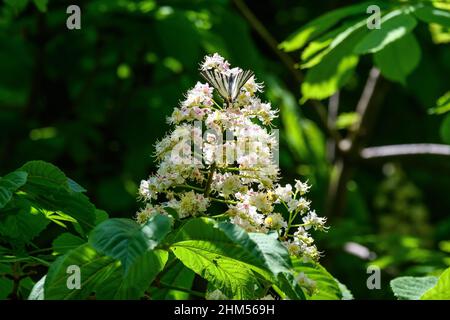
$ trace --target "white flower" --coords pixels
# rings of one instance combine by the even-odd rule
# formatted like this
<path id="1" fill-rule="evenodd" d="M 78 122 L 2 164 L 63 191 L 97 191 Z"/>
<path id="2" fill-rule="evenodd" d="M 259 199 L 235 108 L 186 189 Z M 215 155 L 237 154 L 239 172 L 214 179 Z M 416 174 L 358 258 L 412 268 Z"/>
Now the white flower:
<path id="1" fill-rule="evenodd" d="M 241 180 L 239 176 L 235 175 L 228 175 L 230 176 L 226 177 L 222 184 L 221 188 L 222 194 L 223 194 L 225 198 L 227 198 L 234 193 L 238 191 L 241 187 Z"/>
<path id="2" fill-rule="evenodd" d="M 310 208 L 310 201 L 302 197 L 298 200 L 297 205 L 297 210 L 303 213 L 309 210 Z"/>
<path id="3" fill-rule="evenodd" d="M 185 94 L 184 98 L 167 119 L 172 128 L 166 136 L 155 144 L 155 155 L 157 162 L 157 172 L 140 183 L 139 196 L 147 205 L 137 213 L 136 218 L 140 223 L 144 223 L 155 213 L 167 214 L 163 208 L 171 208 L 175 210 L 179 219 L 200 215 L 226 215 L 232 223 L 239 226 L 248 232 L 266 233 L 272 230 L 276 230 L 290 254 L 308 261 L 318 259 L 320 255 L 308 230 L 326 230 L 325 219 L 318 217 L 314 211 L 310 211 L 310 203 L 305 194 L 311 189 L 308 184 L 295 179 L 295 185 L 287 184 L 282 187 L 279 183 L 279 168 L 275 161 L 274 150 L 278 149 L 278 137 L 272 130 L 272 122 L 278 115 L 278 110 L 268 102 L 262 101 L 257 94 L 263 90 L 263 86 L 252 76 L 242 87 L 233 101 L 223 101 L 218 94 L 215 98 L 213 84 L 198 82 Z M 239 67 L 231 68 L 229 62 L 216 53 L 205 57 L 200 67 L 203 71 L 214 70 L 228 77 L 244 72 Z M 212 201 L 218 203 L 213 213 L 209 208 Z M 300 225 L 297 230 L 292 230 L 292 225 Z M 222 203 L 225 212 L 218 212 Z M 290 228 L 284 217 L 290 221 Z"/>
<path id="4" fill-rule="evenodd" d="M 275 193 L 279 198 L 280 199 L 286 203 L 287 203 L 290 201 L 293 194 L 292 190 L 292 186 L 289 184 L 288 184 L 284 187 L 279 186 L 275 189 Z"/>
<path id="5" fill-rule="evenodd" d="M 309 191 L 310 187 L 306 182 L 304 183 L 299 180 L 295 180 L 295 185 L 296 193 L 297 191 L 300 195 L 304 195 L 305 194 Z"/>
<path id="6" fill-rule="evenodd" d="M 229 70 L 230 65 L 229 65 L 228 61 L 227 61 L 217 53 L 215 53 L 211 56 L 206 56 L 203 61 L 201 65 L 201 70 L 205 70 L 204 71 L 212 69 L 216 69 L 221 72 L 223 72 Z"/>
<path id="7" fill-rule="evenodd" d="M 307 230 L 311 228 L 312 227 L 317 230 L 322 230 L 326 229 L 325 225 L 326 221 L 326 218 L 317 216 L 316 211 L 312 211 L 307 214 L 307 215 L 303 217 L 303 221 L 305 225 L 305 229 Z"/>
<path id="8" fill-rule="evenodd" d="M 198 215 L 203 213 L 206 211 L 210 201 L 201 194 L 196 193 L 192 191 L 182 194 L 178 205 L 179 207 L 178 209 L 181 216 L 185 217 L 191 215 Z"/>
<path id="9" fill-rule="evenodd" d="M 284 219 L 282 215 L 279 213 L 276 213 L 269 215 L 264 221 L 265 226 L 271 229 L 273 229 L 277 230 L 281 228 L 285 228 L 287 227 L 287 223 Z"/>
<path id="10" fill-rule="evenodd" d="M 272 212 L 273 208 L 272 203 L 269 199 L 268 195 L 264 193 L 260 192 L 252 192 L 250 195 L 249 199 L 249 203 L 253 205 L 260 211 L 267 214 L 268 213 Z"/>
<path id="11" fill-rule="evenodd" d="M 262 83 L 257 83 L 255 78 L 253 75 L 246 83 L 244 86 L 244 89 L 252 96 L 258 92 L 262 92 L 263 87 L 264 87 Z"/>

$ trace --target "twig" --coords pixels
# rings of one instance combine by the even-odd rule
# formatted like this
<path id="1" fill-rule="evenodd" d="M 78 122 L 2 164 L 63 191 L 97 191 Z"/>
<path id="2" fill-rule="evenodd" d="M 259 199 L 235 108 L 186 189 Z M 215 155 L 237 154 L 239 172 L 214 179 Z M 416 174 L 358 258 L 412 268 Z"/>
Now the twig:
<path id="1" fill-rule="evenodd" d="M 403 144 L 401 145 L 392 145 L 366 148 L 361 151 L 360 154 L 363 159 L 369 160 L 373 159 L 386 158 L 408 156 L 423 155 L 446 156 L 450 156 L 450 145 L 432 144 Z"/>

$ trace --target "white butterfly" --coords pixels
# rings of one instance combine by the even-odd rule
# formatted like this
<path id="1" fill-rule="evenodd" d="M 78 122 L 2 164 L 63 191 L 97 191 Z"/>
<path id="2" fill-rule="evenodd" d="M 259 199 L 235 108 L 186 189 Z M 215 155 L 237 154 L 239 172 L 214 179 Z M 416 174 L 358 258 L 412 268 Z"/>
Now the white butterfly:
<path id="1" fill-rule="evenodd" d="M 230 103 L 234 101 L 238 95 L 242 86 L 255 74 L 249 70 L 244 71 L 240 70 L 240 71 L 236 73 L 224 74 L 214 69 L 210 70 L 202 71 L 201 74 L 219 93 L 226 101 Z"/>

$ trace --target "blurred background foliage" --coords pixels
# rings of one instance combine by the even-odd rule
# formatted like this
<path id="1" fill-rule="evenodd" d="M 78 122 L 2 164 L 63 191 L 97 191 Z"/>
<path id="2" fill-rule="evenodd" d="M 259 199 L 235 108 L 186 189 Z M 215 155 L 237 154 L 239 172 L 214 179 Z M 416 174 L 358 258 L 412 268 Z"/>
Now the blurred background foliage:
<path id="1" fill-rule="evenodd" d="M 265 82 L 266 98 L 281 110 L 277 126 L 281 129 L 280 163 L 284 180 L 303 179 L 313 184 L 312 193 L 313 206 L 320 212 L 324 210 L 331 168 L 327 152 L 327 135 L 311 105 L 298 103 L 301 97 L 299 85 L 276 53 L 256 32 L 233 0 L 187 0 L 169 1 L 96 0 L 81 2 L 81 30 L 68 30 L 66 8 L 74 1 L 54 0 L 3 0 L 0 5 L 0 175 L 14 170 L 27 161 L 39 159 L 52 162 L 87 189 L 92 202 L 109 213 L 111 217 L 132 217 L 138 208 L 136 194 L 139 182 L 155 169 L 151 155 L 153 145 L 168 129 L 165 119 L 182 98 L 182 94 L 199 80 L 198 65 L 205 54 L 218 52 L 235 65 L 254 70 L 259 80 Z M 450 158 L 416 157 L 395 162 L 377 161 L 355 164 L 355 176 L 347 183 L 348 198 L 344 214 L 329 217 L 331 230 L 319 239 L 319 247 L 325 252 L 322 264 L 354 293 L 355 298 L 393 298 L 388 285 L 389 280 L 399 275 L 426 275 L 450 266 Z M 429 108 L 436 106 L 445 108 L 449 101 L 443 95 L 450 86 L 450 32 L 443 27 L 421 24 L 415 31 L 422 53 L 419 65 L 403 85 L 392 82 L 369 144 L 376 145 L 416 142 L 450 143 L 450 117 L 440 112 L 429 115 Z M 309 21 L 326 12 L 358 1 L 319 0 L 315 1 L 249 0 L 245 4 L 278 43 Z M 355 120 L 354 110 L 372 64 L 370 57 L 364 57 L 340 94 L 340 113 L 335 126 L 344 132 Z M 382 290 L 367 290 L 366 266 L 376 263 L 382 270 Z M 291 58 L 298 60 L 297 52 Z"/>

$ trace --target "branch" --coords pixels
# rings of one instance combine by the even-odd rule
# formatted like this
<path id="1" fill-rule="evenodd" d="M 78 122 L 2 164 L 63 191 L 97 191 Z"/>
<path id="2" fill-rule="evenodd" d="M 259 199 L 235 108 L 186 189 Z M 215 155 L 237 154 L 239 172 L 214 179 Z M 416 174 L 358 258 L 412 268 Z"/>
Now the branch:
<path id="1" fill-rule="evenodd" d="M 401 157 L 410 156 L 423 155 L 446 156 L 450 156 L 450 145 L 432 144 L 403 144 L 401 145 L 392 145 L 376 147 L 371 147 L 363 149 L 360 154 L 363 159 L 369 160 L 381 158 Z"/>
<path id="2" fill-rule="evenodd" d="M 353 152 L 355 153 L 362 143 L 363 138 L 367 137 L 371 130 L 376 117 L 376 114 L 381 104 L 374 99 L 374 93 L 380 78 L 380 70 L 374 67 L 370 70 L 369 75 L 359 101 L 356 107 L 356 111 L 359 116 L 359 121 L 351 128 L 351 132 L 349 138 L 349 143 L 347 147 Z"/>
<path id="3" fill-rule="evenodd" d="M 299 69 L 295 68 L 295 61 L 286 53 L 278 48 L 278 42 L 252 12 L 243 0 L 233 0 L 233 2 L 242 15 L 248 22 L 250 25 L 261 38 L 270 48 L 276 55 L 289 71 L 297 83 L 300 84 L 303 82 L 304 76 Z M 324 105 L 319 100 L 308 100 L 314 107 L 314 111 L 316 112 L 327 132 L 337 143 L 342 139 L 338 131 L 328 125 L 327 113 Z"/>
<path id="4" fill-rule="evenodd" d="M 385 87 L 386 82 L 380 82 L 380 71 L 374 67 L 370 70 L 369 75 L 355 111 L 359 114 L 359 121 L 351 129 L 346 139 L 340 141 L 338 148 L 341 156 L 334 165 L 329 184 L 326 203 L 326 215 L 330 217 L 334 216 L 336 217 L 342 215 L 346 205 L 347 191 L 347 183 L 351 178 L 355 165 L 360 158 L 360 150 L 371 131 L 376 118 L 377 113 L 381 106 L 386 92 Z"/>
<path id="5" fill-rule="evenodd" d="M 338 116 L 339 108 L 340 97 L 340 93 L 338 90 L 334 95 L 329 98 L 328 111 L 328 126 L 331 128 L 335 128 L 335 124 Z M 336 148 L 336 143 L 334 139 L 328 139 L 327 142 L 327 155 L 331 164 L 334 160 L 335 158 Z"/>

